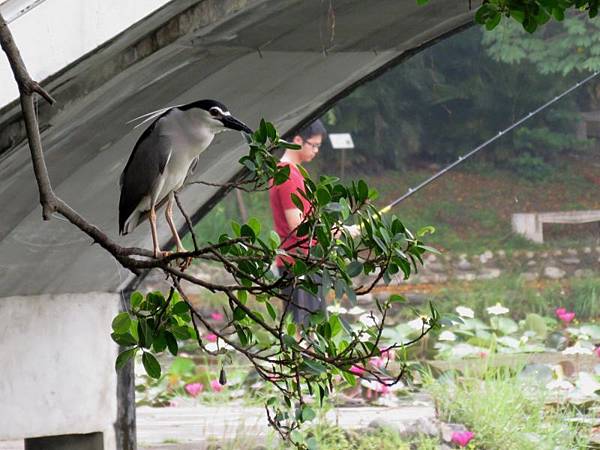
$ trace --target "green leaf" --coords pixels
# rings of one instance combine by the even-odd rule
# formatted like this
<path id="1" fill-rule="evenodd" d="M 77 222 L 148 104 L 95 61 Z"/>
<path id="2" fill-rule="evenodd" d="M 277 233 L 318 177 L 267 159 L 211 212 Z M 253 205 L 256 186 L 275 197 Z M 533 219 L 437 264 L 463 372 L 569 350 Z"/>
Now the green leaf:
<path id="1" fill-rule="evenodd" d="M 291 336 L 295 335 L 296 331 L 296 327 L 295 323 L 291 322 L 287 324 L 287 333 Z"/>
<path id="2" fill-rule="evenodd" d="M 142 347 L 147 348 L 151 347 L 153 338 L 152 334 L 152 330 L 148 323 L 148 321 L 140 319 L 138 323 L 137 332 L 138 330 L 139 341 Z"/>
<path id="3" fill-rule="evenodd" d="M 274 307 L 268 302 L 265 302 L 266 307 L 270 317 L 271 317 L 272 320 L 276 320 L 277 316 L 277 314 Z"/>
<path id="4" fill-rule="evenodd" d="M 239 321 L 243 320 L 246 316 L 246 312 L 241 308 L 239 306 L 234 309 L 233 316 L 234 320 Z"/>
<path id="5" fill-rule="evenodd" d="M 304 422 L 313 420 L 316 416 L 316 414 L 313 409 L 308 406 L 309 405 L 304 405 L 302 409 L 302 421 Z"/>
<path id="6" fill-rule="evenodd" d="M 287 334 L 286 333 L 283 337 L 283 342 L 289 347 L 297 351 L 301 350 L 297 342 L 294 337 Z"/>
<path id="7" fill-rule="evenodd" d="M 307 272 L 308 268 L 306 264 L 302 260 L 298 259 L 295 263 L 292 269 L 294 274 L 294 275 L 299 276 L 303 275 Z"/>
<path id="8" fill-rule="evenodd" d="M 349 277 L 355 277 L 359 275 L 362 271 L 363 267 L 363 264 L 359 261 L 353 261 L 347 266 L 346 271 Z"/>
<path id="9" fill-rule="evenodd" d="M 152 305 L 156 307 L 161 307 L 165 305 L 166 304 L 166 300 L 164 296 L 161 292 L 157 291 L 153 292 L 151 292 L 147 294 L 146 298 L 148 302 Z"/>
<path id="10" fill-rule="evenodd" d="M 291 166 L 287 165 L 285 166 L 279 167 L 276 171 L 273 177 L 273 181 L 275 185 L 280 185 L 284 183 L 289 179 L 290 171 L 290 167 Z"/>
<path id="11" fill-rule="evenodd" d="M 341 372 L 342 376 L 345 380 L 351 386 L 355 386 L 357 383 L 356 378 L 352 373 L 345 371 L 347 370 L 342 370 Z"/>
<path id="12" fill-rule="evenodd" d="M 243 224 L 245 225 L 242 225 L 240 233 L 241 237 L 250 237 L 253 242 L 257 236 L 254 232 L 253 228 L 247 224 Z"/>
<path id="13" fill-rule="evenodd" d="M 241 226 L 238 222 L 234 221 L 231 221 L 231 226 L 232 230 L 237 237 L 240 237 L 241 235 Z"/>
<path id="14" fill-rule="evenodd" d="M 234 324 L 235 328 L 241 345 L 244 346 L 248 345 L 249 340 L 247 335 L 246 334 L 246 333 L 242 327 L 235 323 Z"/>
<path id="15" fill-rule="evenodd" d="M 266 130 L 266 134 L 269 139 L 273 142 L 278 142 L 277 137 L 277 133 L 275 128 L 271 122 L 266 122 L 265 126 Z"/>
<path id="16" fill-rule="evenodd" d="M 338 315 L 334 314 L 329 318 L 329 322 L 331 329 L 331 336 L 334 337 L 340 332 L 343 330 L 343 326 Z"/>
<path id="17" fill-rule="evenodd" d="M 300 444 L 304 442 L 304 436 L 297 430 L 293 430 L 290 434 L 290 438 L 293 443 L 296 444 Z"/>
<path id="18" fill-rule="evenodd" d="M 392 294 L 389 298 L 389 303 L 404 303 L 406 302 L 406 298 L 400 295 L 396 294 Z"/>
<path id="19" fill-rule="evenodd" d="M 168 331 L 165 331 L 165 339 L 167 343 L 167 347 L 170 353 L 175 357 L 178 353 L 178 344 L 176 339 L 172 333 Z"/>
<path id="20" fill-rule="evenodd" d="M 309 359 L 305 359 L 303 362 L 302 366 L 304 369 L 313 373 L 316 375 L 321 375 L 321 374 L 326 372 L 327 371 L 327 367 L 325 365 L 318 361 Z"/>
<path id="21" fill-rule="evenodd" d="M 296 194 L 292 193 L 291 195 L 291 199 L 294 204 L 299 210 L 304 211 L 304 207 L 302 202 L 300 198 Z"/>
<path id="22" fill-rule="evenodd" d="M 269 242 L 271 249 L 275 250 L 275 249 L 279 248 L 279 247 L 281 243 L 279 235 L 273 230 L 271 230 L 269 234 Z"/>
<path id="23" fill-rule="evenodd" d="M 161 368 L 159 363 L 156 358 L 152 354 L 148 352 L 144 352 L 142 356 L 142 362 L 147 374 L 151 377 L 156 379 L 160 378 L 161 372 Z"/>
<path id="24" fill-rule="evenodd" d="M 259 220 L 254 217 L 251 217 L 248 222 L 248 224 L 252 229 L 254 232 L 254 236 L 259 236 L 261 231 L 261 225 L 259 221 Z"/>
<path id="25" fill-rule="evenodd" d="M 552 10 L 552 14 L 557 21 L 563 21 L 564 19 L 564 10 L 560 8 L 553 8 Z"/>
<path id="26" fill-rule="evenodd" d="M 522 24 L 525 18 L 525 12 L 521 10 L 513 9 L 510 12 L 511 17 L 512 17 L 517 21 Z"/>
<path id="27" fill-rule="evenodd" d="M 359 179 L 357 189 L 358 187 L 358 193 L 359 197 L 358 200 L 362 202 L 368 199 L 369 193 L 368 185 L 362 180 L 360 180 Z"/>
<path id="28" fill-rule="evenodd" d="M 128 312 L 122 312 L 115 317 L 112 322 L 112 328 L 116 334 L 123 334 L 129 331 L 131 323 L 131 319 Z"/>
<path id="29" fill-rule="evenodd" d="M 434 234 L 436 230 L 435 231 L 435 227 L 431 226 L 427 226 L 420 228 L 417 233 L 418 238 L 419 237 L 422 237 L 428 234 Z"/>
<path id="30" fill-rule="evenodd" d="M 190 335 L 189 330 L 187 326 L 172 326 L 169 331 L 178 339 L 183 340 L 189 339 Z"/>
<path id="31" fill-rule="evenodd" d="M 128 361 L 134 357 L 139 347 L 135 347 L 124 351 L 119 354 L 116 360 L 115 365 L 115 369 L 118 370 L 122 368 Z"/>
<path id="32" fill-rule="evenodd" d="M 119 334 L 115 332 L 111 333 L 111 335 L 113 341 L 122 346 L 124 346 L 137 345 L 138 343 L 136 339 L 128 332 L 123 334 Z"/>
<path id="33" fill-rule="evenodd" d="M 133 293 L 132 294 L 130 298 L 130 302 L 132 309 L 138 309 L 141 304 L 144 298 L 142 294 L 137 291 Z"/>
<path id="34" fill-rule="evenodd" d="M 190 311 L 189 306 L 184 302 L 183 301 L 176 303 L 172 308 L 172 314 L 176 315 L 180 315 L 188 313 Z"/>
<path id="35" fill-rule="evenodd" d="M 155 352 L 159 353 L 163 351 L 164 351 L 167 346 L 167 343 L 164 332 L 161 332 L 154 340 L 152 345 Z"/>
<path id="36" fill-rule="evenodd" d="M 487 20 L 485 24 L 487 30 L 489 31 L 494 29 L 499 23 L 501 19 L 501 14 L 497 12 L 497 13 Z"/>
<path id="37" fill-rule="evenodd" d="M 302 146 L 300 145 L 289 142 L 282 139 L 280 139 L 278 143 L 278 146 L 288 149 L 294 150 L 298 150 L 302 148 Z"/>
<path id="38" fill-rule="evenodd" d="M 319 205 L 323 206 L 327 204 L 331 201 L 331 196 L 327 189 L 323 188 L 318 188 L 316 194 Z"/>

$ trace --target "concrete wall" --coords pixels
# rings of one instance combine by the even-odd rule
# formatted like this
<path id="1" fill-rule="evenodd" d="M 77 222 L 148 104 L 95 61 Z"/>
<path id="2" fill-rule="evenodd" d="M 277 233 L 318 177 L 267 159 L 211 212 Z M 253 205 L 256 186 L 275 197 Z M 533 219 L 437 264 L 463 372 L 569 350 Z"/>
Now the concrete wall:
<path id="1" fill-rule="evenodd" d="M 50 435 L 102 432 L 104 436 L 104 449 L 110 450 L 115 448 L 113 425 L 116 419 L 117 405 L 117 385 L 114 364 L 118 349 L 110 339 L 111 321 L 118 312 L 120 298 L 119 294 L 99 293 L 87 293 L 0 298 L 0 360 L 1 364 L 0 389 L 0 440 L 11 440 Z"/>
<path id="2" fill-rule="evenodd" d="M 55 73 L 118 34 L 171 0 L 47 0 L 13 21 L 9 26 L 32 78 L 40 81 Z M 18 88 L 3 53 L 0 62 L 0 108 L 18 97 Z M 0 12 L 7 15 L 13 13 L 15 1 L 0 4 Z M 22 2 L 24 7 L 31 2 Z"/>

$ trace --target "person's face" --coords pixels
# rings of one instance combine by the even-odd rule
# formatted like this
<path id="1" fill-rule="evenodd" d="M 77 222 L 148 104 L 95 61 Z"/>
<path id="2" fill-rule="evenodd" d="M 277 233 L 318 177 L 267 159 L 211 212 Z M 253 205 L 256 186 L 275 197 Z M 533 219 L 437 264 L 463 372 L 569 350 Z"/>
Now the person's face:
<path id="1" fill-rule="evenodd" d="M 310 162 L 318 153 L 320 147 L 322 143 L 322 135 L 318 134 L 305 139 L 300 136 L 295 136 L 294 143 L 301 145 L 301 149 L 298 150 L 300 158 L 303 162 Z"/>

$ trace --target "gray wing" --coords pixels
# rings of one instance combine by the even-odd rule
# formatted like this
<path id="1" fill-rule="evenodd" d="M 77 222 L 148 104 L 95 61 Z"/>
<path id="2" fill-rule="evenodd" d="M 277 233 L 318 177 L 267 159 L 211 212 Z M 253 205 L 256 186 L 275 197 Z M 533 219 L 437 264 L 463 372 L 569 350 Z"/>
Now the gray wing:
<path id="1" fill-rule="evenodd" d="M 121 191 L 119 206 L 119 230 L 123 235 L 125 223 L 145 196 L 149 195 L 154 187 L 158 178 L 162 175 L 171 153 L 171 142 L 168 137 L 160 134 L 160 126 L 156 126 L 159 118 L 140 136 L 125 167 L 120 179 Z"/>
<path id="2" fill-rule="evenodd" d="M 199 159 L 200 154 L 199 156 L 195 157 L 190 164 L 190 166 L 186 175 L 186 177 L 184 180 L 184 185 L 191 181 L 192 176 L 194 173 L 197 167 Z"/>

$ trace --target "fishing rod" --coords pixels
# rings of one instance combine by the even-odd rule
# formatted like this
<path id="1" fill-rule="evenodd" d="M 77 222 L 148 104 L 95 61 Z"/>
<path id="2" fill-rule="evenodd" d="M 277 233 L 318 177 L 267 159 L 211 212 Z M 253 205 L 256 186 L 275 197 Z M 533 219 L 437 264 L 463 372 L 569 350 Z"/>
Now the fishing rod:
<path id="1" fill-rule="evenodd" d="M 380 210 L 379 213 L 382 214 L 389 212 L 394 207 L 427 185 L 443 175 L 475 154 L 512 130 L 528 120 L 543 110 L 581 86 L 585 84 L 598 75 L 600 71 L 596 71 L 591 75 L 578 82 L 565 91 L 560 94 L 512 124 L 508 127 L 500 131 L 494 136 L 481 144 L 466 154 L 458 157 L 458 159 L 443 169 L 413 188 L 409 188 L 407 192 Z"/>

